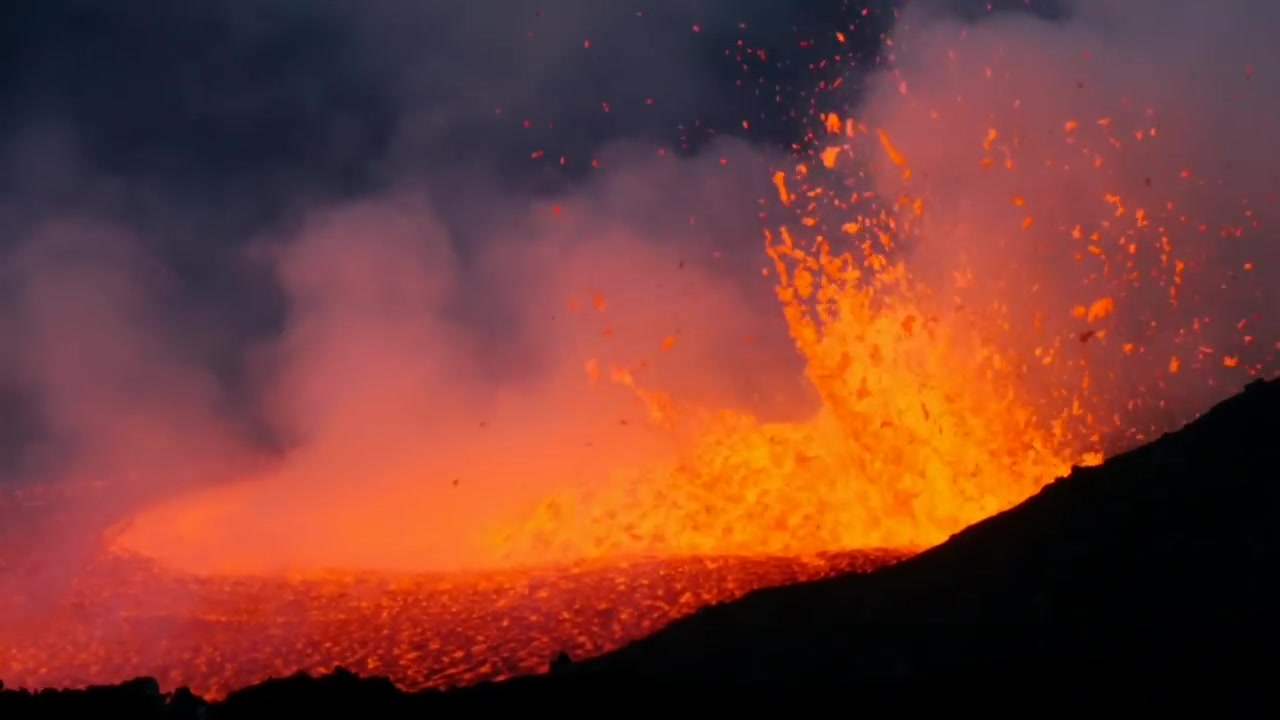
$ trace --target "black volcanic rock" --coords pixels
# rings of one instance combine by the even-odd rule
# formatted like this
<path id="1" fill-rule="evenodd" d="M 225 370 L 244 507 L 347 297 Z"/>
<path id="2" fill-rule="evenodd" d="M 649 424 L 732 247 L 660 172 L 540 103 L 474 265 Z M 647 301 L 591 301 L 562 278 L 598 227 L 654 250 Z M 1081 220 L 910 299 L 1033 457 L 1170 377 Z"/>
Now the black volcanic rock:
<path id="1" fill-rule="evenodd" d="M 883 570 L 753 593 L 736 602 L 705 609 L 615 653 L 581 662 L 557 656 L 548 675 L 440 693 L 401 694 L 386 679 L 361 679 L 343 670 L 319 679 L 297 676 L 248 688 L 208 708 L 190 696 L 162 696 L 152 680 L 75 692 L 0 692 L 0 717 L 113 715 L 121 717 L 218 718 L 307 716 L 362 717 L 414 716 L 449 709 L 482 710 L 517 701 L 521 710 L 547 700 L 563 711 L 578 703 L 599 710 L 600 693 L 607 690 L 609 707 L 656 697 L 662 689 L 748 693 L 837 690 L 863 707 L 876 700 L 950 705 L 1035 693 L 1037 711 L 1091 695 L 1100 702 L 1172 707 L 1190 694 L 1216 693 L 1218 703 L 1246 703 L 1256 712 L 1271 703 L 1280 636 L 1276 574 L 1280 554 L 1280 382 L 1257 382 L 1178 432 L 1092 468 L 1078 468 L 1017 507 L 968 528 L 936 548 Z"/>
<path id="2" fill-rule="evenodd" d="M 387 678 L 361 678 L 340 666 L 327 676 L 316 678 L 300 673 L 288 678 L 272 680 L 231 693 L 215 710 L 214 717 L 255 718 L 314 717 L 384 717 L 395 712 L 403 704 L 404 696 Z"/>

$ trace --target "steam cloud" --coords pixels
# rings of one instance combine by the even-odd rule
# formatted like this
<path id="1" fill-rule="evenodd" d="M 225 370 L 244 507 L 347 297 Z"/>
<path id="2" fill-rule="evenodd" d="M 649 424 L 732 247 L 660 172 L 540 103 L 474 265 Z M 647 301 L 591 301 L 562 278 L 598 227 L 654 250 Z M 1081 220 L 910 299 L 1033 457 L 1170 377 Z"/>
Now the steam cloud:
<path id="1" fill-rule="evenodd" d="M 176 46 L 207 34 L 217 40 L 196 63 L 174 68 L 145 57 L 107 77 L 85 77 L 86 67 L 48 66 L 4 146 L 6 182 L 0 365 L 7 388 L 8 476 L 25 481 L 102 479 L 111 483 L 116 501 L 92 508 L 105 521 L 147 500 L 253 477 L 198 529 L 220 542 L 274 550 L 267 563 L 446 568 L 467 565 L 465 533 L 568 483 L 585 482 L 669 449 L 624 390 L 591 387 L 582 366 L 589 357 L 633 367 L 647 361 L 646 383 L 707 404 L 753 408 L 771 418 L 801 415 L 810 403 L 761 267 L 757 199 L 767 195 L 768 166 L 788 163 L 772 149 L 726 139 L 688 159 L 657 155 L 657 139 L 683 121 L 716 86 L 688 27 L 771 21 L 786 10 L 769 3 L 657 3 L 643 15 L 564 0 L 546 3 L 536 18 L 522 3 L 289 3 L 259 1 L 181 21 L 158 2 L 115 16 L 110 33 L 164 35 Z M 1280 9 L 1247 0 L 1178 8 L 1150 0 L 1084 1 L 1056 21 L 1001 14 L 966 23 L 936 2 L 912 5 L 894 33 L 892 69 L 874 72 L 858 111 L 867 124 L 886 128 L 930 189 L 931 229 L 912 262 L 939 279 L 965 259 L 1007 292 L 1092 300 L 1056 254 L 1032 245 L 1069 241 L 1060 232 L 1023 233 L 1009 197 L 1022 195 L 1044 229 L 1101 219 L 1105 192 L 1172 200 L 1211 229 L 1181 234 L 1210 290 L 1253 261 L 1252 288 L 1280 279 L 1264 239 L 1277 180 L 1270 156 L 1280 51 L 1267 38 Z M 1064 120 L 1103 118 L 1161 127 L 1159 143 L 1129 144 L 1109 173 L 1025 169 L 1016 175 L 977 174 L 987 127 L 1016 127 L 1030 163 L 1058 157 Z M 1224 345 L 1236 338 L 1235 321 L 1265 306 L 1257 296 L 1206 291 L 1195 299 Z M 896 194 L 897 173 L 876 167 L 877 189 Z M 1263 228 L 1223 240 L 1215 230 L 1257 221 Z M 1122 307 L 1115 322 L 1149 323 L 1149 313 Z M 292 37 L 304 50 L 259 62 Z M 83 37 L 74 43 L 91 58 L 104 38 Z M 1206 398 L 1189 390 L 1180 397 L 1197 410 Z M 112 103 L 97 87 L 118 82 Z"/>

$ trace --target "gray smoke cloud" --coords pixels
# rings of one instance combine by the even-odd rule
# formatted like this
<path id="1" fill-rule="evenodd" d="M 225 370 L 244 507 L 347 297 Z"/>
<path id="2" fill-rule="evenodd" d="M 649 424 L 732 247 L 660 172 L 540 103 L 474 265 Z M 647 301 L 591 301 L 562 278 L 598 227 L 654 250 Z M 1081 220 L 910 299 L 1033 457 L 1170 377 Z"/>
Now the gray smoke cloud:
<path id="1" fill-rule="evenodd" d="M 216 561 L 200 554 L 233 544 L 251 557 L 274 547 L 264 569 L 321 563 L 420 568 L 464 564 L 465 532 L 568 484 L 591 482 L 618 464 L 660 454 L 668 441 L 646 429 L 642 407 L 621 387 L 593 386 L 584 367 L 592 359 L 637 370 L 646 381 L 696 400 L 786 414 L 800 409 L 798 371 L 760 269 L 757 215 L 773 152 L 739 140 L 721 140 L 695 158 L 676 152 L 681 125 L 721 93 L 702 26 L 724 33 L 779 14 L 764 3 L 651 3 L 643 9 L 595 8 L 576 3 L 255 2 L 176 13 L 160 2 L 107 10 L 88 27 L 74 4 L 52 3 L 23 20 L 61 28 L 62 53 L 26 46 L 31 70 L 8 89 L 21 102 L 4 135 L 3 327 L 9 483 L 104 484 L 110 489 L 77 508 L 96 528 L 147 502 L 198 505 L 197 493 L 239 482 L 161 542 L 174 548 L 190 541 L 191 563 Z"/>

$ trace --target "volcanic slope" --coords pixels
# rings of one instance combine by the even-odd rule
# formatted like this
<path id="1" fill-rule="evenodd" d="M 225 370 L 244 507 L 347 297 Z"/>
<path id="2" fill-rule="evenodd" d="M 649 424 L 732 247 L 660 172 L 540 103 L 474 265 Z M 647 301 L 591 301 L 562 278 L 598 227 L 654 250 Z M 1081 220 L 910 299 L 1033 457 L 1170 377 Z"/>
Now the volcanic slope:
<path id="1" fill-rule="evenodd" d="M 483 703 L 494 700 L 587 697 L 602 689 L 651 693 L 660 688 L 787 688 L 835 686 L 876 698 L 876 691 L 913 692 L 946 686 L 972 692 L 1037 687 L 1075 695 L 1090 688 L 1113 690 L 1118 682 L 1150 701 L 1225 680 L 1256 690 L 1255 678 L 1274 676 L 1280 627 L 1274 573 L 1280 553 L 1278 470 L 1280 466 L 1280 381 L 1256 382 L 1177 432 L 1092 468 L 1079 468 L 1016 507 L 966 529 L 938 547 L 881 570 L 751 593 L 736 602 L 705 609 L 619 651 L 579 663 L 562 663 L 552 674 L 401 700 L 417 711 L 422 705 Z M 234 693 L 220 710 L 230 717 L 282 702 L 307 704 L 307 697 L 369 697 L 390 701 L 372 682 L 362 687 L 349 678 L 335 678 L 327 692 L 324 682 L 284 681 Z"/>

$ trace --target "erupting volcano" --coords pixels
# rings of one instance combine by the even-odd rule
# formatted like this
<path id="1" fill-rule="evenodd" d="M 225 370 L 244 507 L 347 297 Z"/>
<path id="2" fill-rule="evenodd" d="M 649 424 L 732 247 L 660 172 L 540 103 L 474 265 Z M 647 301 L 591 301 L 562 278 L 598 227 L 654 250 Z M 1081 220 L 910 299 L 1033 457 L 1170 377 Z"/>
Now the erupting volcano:
<path id="1" fill-rule="evenodd" d="M 860 113 L 815 108 L 813 130 L 767 178 L 772 195 L 759 200 L 764 249 L 754 251 L 803 368 L 804 389 L 776 416 L 661 374 L 699 341 L 726 336 L 651 320 L 621 326 L 651 300 L 623 280 L 627 272 L 686 277 L 693 268 L 623 258 L 614 277 L 582 259 L 553 284 L 557 302 L 570 366 L 535 403 L 507 403 L 476 421 L 467 401 L 439 400 L 418 378 L 416 359 L 451 343 L 402 307 L 442 302 L 430 259 L 406 270 L 399 241 L 365 238 L 371 250 L 347 253 L 344 239 L 367 230 L 417 240 L 397 218 L 403 204 L 312 220 L 308 241 L 272 250 L 278 277 L 295 309 L 285 340 L 269 354 L 275 404 L 287 408 L 294 446 L 252 470 L 148 503 L 113 524 L 56 600 L 14 589 L 7 603 L 17 626 L 0 625 L 0 676 L 7 684 L 74 685 L 146 674 L 214 696 L 274 675 L 344 666 L 415 688 L 447 686 L 542 671 L 558 652 L 587 656 L 616 648 L 697 609 L 753 590 L 890 564 L 1021 501 L 1072 468 L 1155 436 L 1187 419 L 1166 398 L 1202 396 L 1185 388 L 1268 373 L 1276 345 L 1260 316 L 1211 317 L 1210 309 L 1258 304 L 1265 287 L 1241 244 L 1223 250 L 1216 238 L 1248 236 L 1260 222 L 1247 202 L 1229 207 L 1241 217 L 1225 220 L 1198 168 L 1183 168 L 1156 106 L 1128 98 L 1043 98 L 1044 73 L 1019 73 L 1019 53 L 980 31 L 954 42 L 903 26 L 900 44 L 926 50 L 877 72 Z M 709 327 L 737 311 L 734 297 L 692 298 Z M 1068 71 L 1090 81 L 1107 71 L 1087 55 Z M 571 222 L 573 210 L 547 203 L 538 222 Z M 588 441 L 573 434 L 593 423 L 610 424 Z M 448 380 L 452 358 L 428 370 Z M 698 377 L 740 372 L 728 364 Z M 1086 117 L 1102 104 L 1115 112 Z"/>

